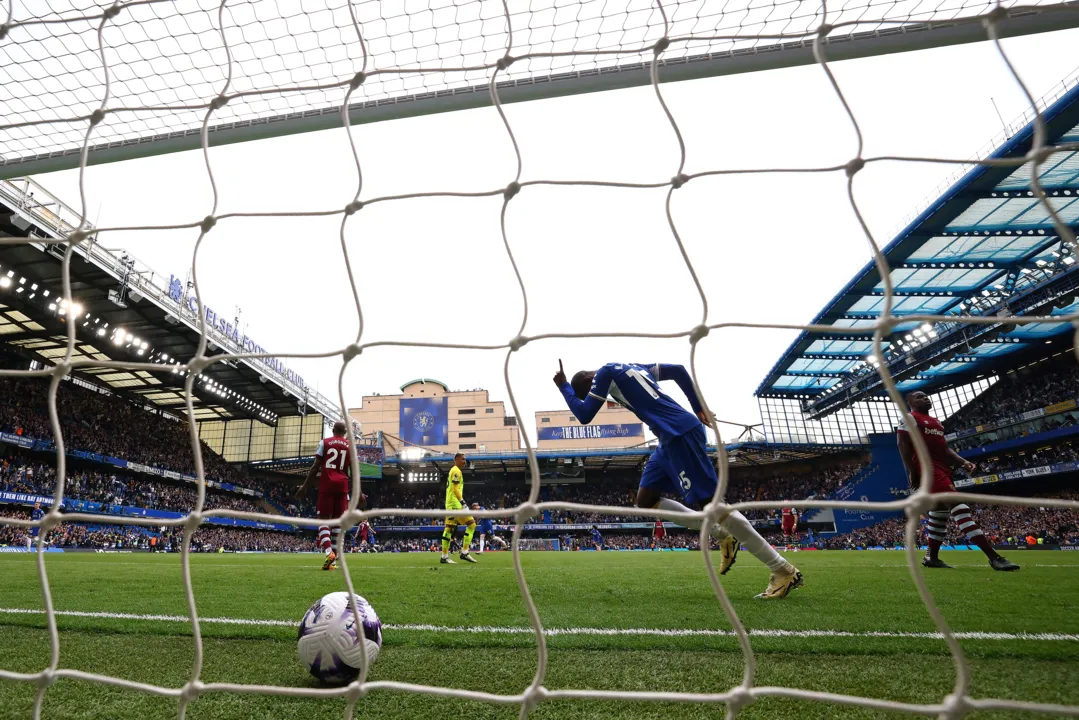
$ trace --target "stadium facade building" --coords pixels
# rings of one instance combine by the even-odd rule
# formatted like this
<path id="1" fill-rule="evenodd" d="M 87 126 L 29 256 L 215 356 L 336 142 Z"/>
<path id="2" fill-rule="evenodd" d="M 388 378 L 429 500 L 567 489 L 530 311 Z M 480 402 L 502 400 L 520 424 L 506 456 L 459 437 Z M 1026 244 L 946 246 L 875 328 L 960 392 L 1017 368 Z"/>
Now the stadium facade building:
<path id="1" fill-rule="evenodd" d="M 421 378 L 402 384 L 400 394 L 363 396 L 361 407 L 349 409 L 349 415 L 360 424 L 365 434 L 382 433 L 389 453 L 396 454 L 409 447 L 417 447 L 444 453 L 513 451 L 521 448 L 520 432 L 516 416 L 507 414 L 504 401 L 491 401 L 488 391 L 482 389 L 451 391 L 444 382 L 427 378 Z"/>

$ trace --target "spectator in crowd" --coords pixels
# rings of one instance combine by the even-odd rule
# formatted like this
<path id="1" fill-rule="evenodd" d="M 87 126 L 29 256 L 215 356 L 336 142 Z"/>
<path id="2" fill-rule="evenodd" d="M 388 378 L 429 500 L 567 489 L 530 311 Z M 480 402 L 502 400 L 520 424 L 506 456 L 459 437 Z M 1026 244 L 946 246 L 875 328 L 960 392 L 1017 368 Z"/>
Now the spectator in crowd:
<path id="1" fill-rule="evenodd" d="M 949 432 L 967 428 L 998 423 L 1015 418 L 1024 412 L 1049 406 L 1067 400 L 1079 400 L 1079 369 L 1074 356 L 1069 352 L 1058 358 L 1002 375 L 995 384 L 949 418 L 944 424 Z"/>

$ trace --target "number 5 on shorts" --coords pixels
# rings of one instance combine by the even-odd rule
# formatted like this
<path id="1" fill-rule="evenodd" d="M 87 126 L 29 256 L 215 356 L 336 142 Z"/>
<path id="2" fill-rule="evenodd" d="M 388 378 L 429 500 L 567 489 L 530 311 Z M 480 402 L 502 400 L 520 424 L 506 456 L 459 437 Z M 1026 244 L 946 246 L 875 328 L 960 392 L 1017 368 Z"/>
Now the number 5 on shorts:
<path id="1" fill-rule="evenodd" d="M 689 491 L 691 487 L 691 480 L 686 476 L 685 471 L 681 471 L 679 475 L 679 483 L 683 491 Z"/>

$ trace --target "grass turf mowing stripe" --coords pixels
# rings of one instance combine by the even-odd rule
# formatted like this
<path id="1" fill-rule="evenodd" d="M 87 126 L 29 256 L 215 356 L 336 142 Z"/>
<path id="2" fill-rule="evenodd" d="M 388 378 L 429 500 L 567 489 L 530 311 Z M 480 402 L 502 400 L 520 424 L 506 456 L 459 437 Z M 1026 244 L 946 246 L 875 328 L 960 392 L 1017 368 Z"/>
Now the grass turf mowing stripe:
<path id="1" fill-rule="evenodd" d="M 727 630 L 695 629 L 605 628 L 572 627 L 568 628 L 545 628 L 544 633 L 549 636 L 589 636 L 734 637 L 734 632 Z M 752 629 L 748 632 L 751 637 L 776 638 L 906 638 L 940 640 L 943 635 L 933 632 Z M 507 635 L 535 633 L 531 627 L 465 626 L 458 627 L 422 624 L 383 624 L 384 629 L 392 631 Z M 1079 642 L 1079 634 L 1053 633 L 1017 633 L 967 631 L 953 633 L 957 639 L 984 640 L 1063 642 Z M 58 610 L 53 613 L 58 616 L 123 620 L 189 623 L 189 618 L 181 615 L 167 615 L 71 611 Z M 199 617 L 201 623 L 227 625 L 296 627 L 297 621 L 215 617 Z M 44 615 L 42 610 L 23 608 L 0 608 L 0 614 L 17 615 Z"/>

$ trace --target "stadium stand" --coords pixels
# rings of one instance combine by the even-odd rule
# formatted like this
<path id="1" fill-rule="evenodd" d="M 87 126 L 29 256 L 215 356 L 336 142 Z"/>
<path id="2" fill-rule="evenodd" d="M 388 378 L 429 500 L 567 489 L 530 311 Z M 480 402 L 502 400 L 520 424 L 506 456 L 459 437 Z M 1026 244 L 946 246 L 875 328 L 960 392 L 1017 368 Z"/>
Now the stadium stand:
<path id="1" fill-rule="evenodd" d="M 1057 545 L 1079 546 L 1079 511 L 1068 509 L 1004 506 L 975 506 L 974 510 L 983 529 L 996 546 Z M 875 547 L 896 548 L 904 546 L 905 527 L 903 519 L 890 519 L 881 523 L 840 535 L 816 536 L 816 545 L 823 549 L 850 549 Z M 1075 500 L 1079 498 L 1079 492 L 1071 490 L 1048 494 L 1043 497 Z"/>
<path id="2" fill-rule="evenodd" d="M 73 470 L 68 472 L 65 493 L 66 500 L 85 500 L 102 503 L 106 505 L 187 512 L 194 507 L 197 494 L 191 484 L 136 478 L 128 475 L 86 470 Z M 3 459 L 0 469 L 0 489 L 12 492 L 32 493 L 39 495 L 52 495 L 55 486 L 56 472 L 54 467 L 45 463 L 18 462 L 29 458 L 14 456 Z M 223 508 L 265 513 L 265 509 L 251 500 L 222 490 L 207 488 L 205 509 Z"/>
<path id="3" fill-rule="evenodd" d="M 58 408 L 67 447 L 185 473 L 193 472 L 194 463 L 189 434 L 184 424 L 138 408 L 114 394 L 90 390 L 68 382 L 58 387 Z M 23 379 L 0 382 L 0 427 L 2 431 L 24 437 L 52 440 L 53 436 L 47 410 L 48 382 L 42 379 Z M 240 486 L 248 485 L 247 474 L 242 468 L 229 464 L 203 442 L 201 448 L 206 477 Z"/>
<path id="4" fill-rule="evenodd" d="M 1079 368 L 1076 364 L 1074 355 L 1068 353 L 1060 357 L 1015 371 L 1003 374 L 997 383 L 951 417 L 945 425 L 950 432 L 1007 421 L 1029 411 L 1076 399 L 1079 395 Z"/>

